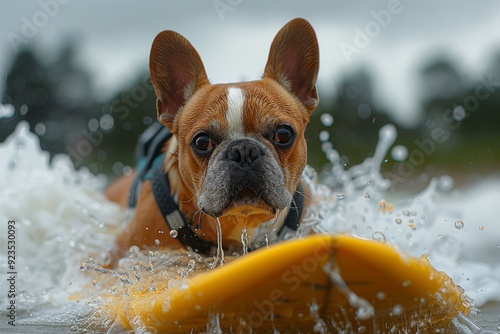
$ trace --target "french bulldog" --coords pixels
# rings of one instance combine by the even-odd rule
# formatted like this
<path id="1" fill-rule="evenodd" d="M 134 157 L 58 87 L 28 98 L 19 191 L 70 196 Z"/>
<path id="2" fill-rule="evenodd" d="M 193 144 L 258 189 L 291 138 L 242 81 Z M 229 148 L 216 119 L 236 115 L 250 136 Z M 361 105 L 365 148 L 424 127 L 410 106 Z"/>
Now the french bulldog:
<path id="1" fill-rule="evenodd" d="M 159 122 L 170 130 L 171 135 L 163 147 L 164 157 L 161 163 L 161 172 L 169 186 L 169 194 L 159 194 L 172 198 L 192 234 L 205 243 L 217 245 L 217 223 L 221 227 L 223 249 L 240 250 L 242 243 L 241 234 L 245 231 L 251 245 L 262 245 L 263 232 L 272 234 L 271 240 L 280 241 L 277 233 L 290 215 L 303 215 L 303 211 L 289 212 L 297 206 L 296 196 L 304 197 L 301 206 L 308 205 L 308 190 L 301 178 L 308 158 L 304 133 L 311 115 L 318 105 L 316 82 L 319 65 L 319 51 L 315 32 L 306 20 L 298 18 L 287 23 L 278 33 L 272 43 L 262 79 L 254 81 L 220 84 L 210 84 L 200 57 L 189 41 L 175 31 L 164 31 L 158 34 L 153 42 L 150 57 L 150 74 L 157 98 L 157 117 Z M 130 221 L 117 238 L 115 256 L 121 256 L 132 245 L 144 248 L 159 246 L 175 249 L 186 247 L 186 243 L 174 233 L 170 233 L 172 225 L 179 226 L 180 222 L 172 223 L 170 215 L 165 215 L 155 195 L 152 180 L 145 180 L 140 189 L 136 206 Z M 108 198 L 125 206 L 134 177 L 134 173 L 116 181 L 105 191 Z M 303 217 L 297 217 L 298 224 Z"/>

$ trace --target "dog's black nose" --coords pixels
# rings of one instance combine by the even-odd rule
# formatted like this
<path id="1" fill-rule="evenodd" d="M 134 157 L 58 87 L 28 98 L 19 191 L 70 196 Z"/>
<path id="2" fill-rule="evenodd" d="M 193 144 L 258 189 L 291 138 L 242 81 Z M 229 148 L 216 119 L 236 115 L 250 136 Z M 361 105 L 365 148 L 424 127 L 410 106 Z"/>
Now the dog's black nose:
<path id="1" fill-rule="evenodd" d="M 241 139 L 243 140 L 236 140 L 229 144 L 227 151 L 227 159 L 236 163 L 242 167 L 247 165 L 248 166 L 252 165 L 257 159 L 263 155 L 263 150 L 255 143 L 249 140 Z"/>

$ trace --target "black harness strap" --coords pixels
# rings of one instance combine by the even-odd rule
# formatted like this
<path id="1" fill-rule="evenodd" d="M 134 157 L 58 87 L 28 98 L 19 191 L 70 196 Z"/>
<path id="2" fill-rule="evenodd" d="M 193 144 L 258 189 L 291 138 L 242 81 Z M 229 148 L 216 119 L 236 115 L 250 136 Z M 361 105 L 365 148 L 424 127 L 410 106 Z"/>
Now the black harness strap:
<path id="1" fill-rule="evenodd" d="M 161 165 L 154 169 L 151 181 L 152 189 L 156 202 L 164 218 L 166 223 L 171 231 L 177 231 L 177 235 L 175 236 L 186 248 L 190 248 L 194 251 L 208 256 L 212 247 L 211 243 L 198 237 L 198 236 L 190 227 L 191 224 L 179 210 L 178 206 L 175 202 L 170 194 L 170 188 L 166 174 L 162 171 Z"/>
<path id="2" fill-rule="evenodd" d="M 304 190 L 302 186 L 301 182 L 299 182 L 296 192 L 294 193 L 292 202 L 285 221 L 280 229 L 277 234 L 279 239 L 284 239 L 287 233 L 292 232 L 296 232 L 300 223 L 300 218 L 302 215 L 304 207 Z"/>

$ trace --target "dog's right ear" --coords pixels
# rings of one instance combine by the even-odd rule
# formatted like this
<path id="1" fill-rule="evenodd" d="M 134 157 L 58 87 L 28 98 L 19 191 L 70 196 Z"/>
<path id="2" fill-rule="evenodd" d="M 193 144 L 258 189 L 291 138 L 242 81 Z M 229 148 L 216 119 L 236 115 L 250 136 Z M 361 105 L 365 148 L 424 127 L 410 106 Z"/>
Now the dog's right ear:
<path id="1" fill-rule="evenodd" d="M 176 115 L 183 107 L 188 99 L 201 87 L 209 83 L 203 64 L 197 52 L 187 39 L 173 31 L 163 31 L 157 35 L 152 45 L 150 57 L 150 74 L 157 98 L 157 116 L 159 121 L 172 130 L 172 124 Z"/>
<path id="2" fill-rule="evenodd" d="M 304 19 L 300 18 L 296 18 L 289 22 L 281 29 L 273 40 L 264 73 L 264 78 L 270 78 L 276 81 L 291 93 L 303 104 L 310 114 L 315 110 L 318 103 L 318 96 L 316 88 L 316 81 L 319 68 L 319 50 L 316 35 L 310 23 Z"/>

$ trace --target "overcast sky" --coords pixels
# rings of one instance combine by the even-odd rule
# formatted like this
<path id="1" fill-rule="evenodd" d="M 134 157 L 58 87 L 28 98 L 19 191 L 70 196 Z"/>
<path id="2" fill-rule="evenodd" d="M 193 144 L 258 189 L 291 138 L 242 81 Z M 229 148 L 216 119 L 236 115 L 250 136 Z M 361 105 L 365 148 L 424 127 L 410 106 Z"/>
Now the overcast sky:
<path id="1" fill-rule="evenodd" d="M 80 58 L 96 77 L 99 90 L 104 96 L 118 90 L 142 68 L 146 70 L 151 43 L 157 33 L 167 29 L 175 30 L 188 38 L 200 53 L 211 82 L 227 82 L 256 79 L 262 74 L 270 44 L 277 31 L 291 18 L 304 17 L 316 28 L 321 54 L 319 85 L 322 91 L 333 89 L 335 83 L 348 70 L 364 65 L 375 75 L 377 100 L 401 120 L 409 122 L 415 114 L 417 93 L 415 81 L 419 68 L 428 56 L 446 53 L 473 80 L 484 74 L 491 52 L 500 48 L 500 1 L 488 0 L 479 2 L 450 0 L 435 1 L 403 0 L 340 1 L 326 0 L 309 1 L 277 0 L 272 1 L 240 0 L 139 1 L 125 0 L 50 0 L 26 1 L 17 0 L 2 3 L 0 14 L 0 90 L 4 85 L 6 70 L 18 46 L 29 43 L 43 48 L 45 57 L 50 59 L 59 42 L 71 36 L 79 36 Z M 368 41 L 360 41 L 357 31 L 369 33 Z"/>

